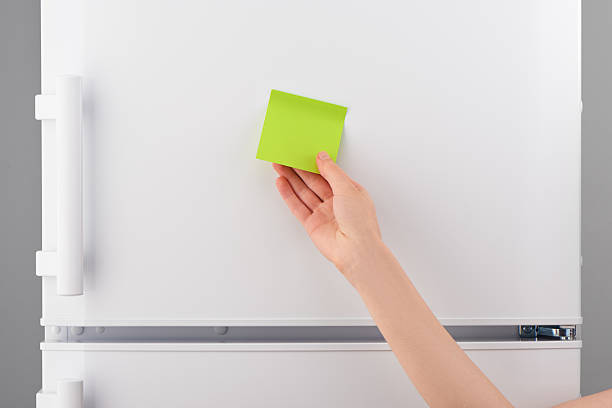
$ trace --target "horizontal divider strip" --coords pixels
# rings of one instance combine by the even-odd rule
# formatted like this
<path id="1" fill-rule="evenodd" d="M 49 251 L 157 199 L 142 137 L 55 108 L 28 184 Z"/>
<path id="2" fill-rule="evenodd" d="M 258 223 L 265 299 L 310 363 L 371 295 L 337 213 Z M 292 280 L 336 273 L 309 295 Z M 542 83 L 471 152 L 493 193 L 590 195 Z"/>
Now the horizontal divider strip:
<path id="1" fill-rule="evenodd" d="M 272 326 L 374 326 L 374 321 L 370 318 L 348 318 L 322 319 L 311 318 L 279 319 L 234 319 L 154 320 L 90 320 L 41 318 L 40 322 L 41 326 L 74 326 L 95 327 L 99 326 L 112 327 L 160 327 L 215 326 Z M 575 325 L 583 323 L 583 318 L 579 316 L 566 316 L 562 317 L 525 317 L 473 318 L 448 318 L 442 317 L 438 319 L 443 326 L 485 326 L 518 325 Z"/>
<path id="2" fill-rule="evenodd" d="M 239 343 L 331 343 L 384 343 L 385 339 L 376 326 L 290 326 L 286 327 L 276 326 L 260 327 L 242 326 L 170 327 L 106 327 L 57 326 L 45 328 L 45 338 L 47 342 L 84 343 Z M 450 335 L 458 342 L 534 342 L 534 339 L 519 338 L 519 326 L 508 325 L 506 326 L 444 326 Z M 537 340 L 542 343 L 553 341 L 541 339 Z"/>
<path id="3" fill-rule="evenodd" d="M 42 351 L 110 352 L 220 352 L 322 352 L 391 351 L 387 343 L 346 342 L 340 343 L 335 342 L 327 343 L 70 343 L 46 342 L 41 344 Z M 514 350 L 521 349 L 525 350 L 532 349 L 578 349 L 582 347 L 582 341 L 511 341 L 507 342 L 458 342 L 464 350 Z"/>

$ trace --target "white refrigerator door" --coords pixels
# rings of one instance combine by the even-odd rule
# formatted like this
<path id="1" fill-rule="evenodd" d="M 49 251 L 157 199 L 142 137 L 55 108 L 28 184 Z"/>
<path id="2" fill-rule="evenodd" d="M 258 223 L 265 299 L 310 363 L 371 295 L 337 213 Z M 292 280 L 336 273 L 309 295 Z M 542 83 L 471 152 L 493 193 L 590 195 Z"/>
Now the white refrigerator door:
<path id="1" fill-rule="evenodd" d="M 43 389 L 38 396 L 39 400 L 53 400 L 59 384 L 67 378 L 82 382 L 85 407 L 105 408 L 222 406 L 227 408 L 250 407 L 349 407 L 354 408 L 389 407 L 427 407 L 391 352 L 384 344 L 320 344 L 261 344 L 257 346 L 240 344 L 97 344 L 43 343 Z M 472 359 L 516 407 L 549 407 L 563 401 L 579 397 L 579 351 L 577 342 L 544 344 L 510 342 L 506 343 L 460 343 Z"/>
<path id="2" fill-rule="evenodd" d="M 349 106 L 338 162 L 370 191 L 377 207 L 384 238 L 438 317 L 446 324 L 580 323 L 579 274 L 580 84 L 580 0 L 561 0 L 307 1 L 266 0 L 260 1 L 45 0 L 42 4 L 42 93 L 37 112 L 43 123 L 43 250 L 38 271 L 43 277 L 43 325 L 332 325 L 371 324 L 368 313 L 346 280 L 319 254 L 276 194 L 271 164 L 254 159 L 270 89 L 278 89 Z M 80 149 L 70 142 L 78 131 L 78 100 L 69 98 L 56 76 L 67 74 L 82 77 L 82 193 L 74 172 Z M 85 261 L 82 278 L 70 268 L 53 266 L 55 253 L 79 253 L 81 245 Z M 82 296 L 59 296 L 56 273 L 78 286 L 83 278 Z"/>

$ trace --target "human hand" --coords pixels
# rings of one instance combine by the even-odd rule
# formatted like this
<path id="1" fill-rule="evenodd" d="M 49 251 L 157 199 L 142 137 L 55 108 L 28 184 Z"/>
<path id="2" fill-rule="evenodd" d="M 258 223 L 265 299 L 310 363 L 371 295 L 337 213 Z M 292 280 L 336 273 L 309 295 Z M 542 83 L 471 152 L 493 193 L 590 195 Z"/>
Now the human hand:
<path id="1" fill-rule="evenodd" d="M 317 165 L 321 174 L 314 173 L 277 164 L 272 165 L 279 176 L 275 183 L 281 196 L 296 218 L 301 222 L 314 244 L 325 257 L 335 264 L 337 268 L 351 280 L 348 272 L 356 261 L 365 253 L 382 244 L 381 236 L 373 203 L 366 190 L 346 174 L 330 157 L 326 152 L 320 152 L 317 157 Z"/>

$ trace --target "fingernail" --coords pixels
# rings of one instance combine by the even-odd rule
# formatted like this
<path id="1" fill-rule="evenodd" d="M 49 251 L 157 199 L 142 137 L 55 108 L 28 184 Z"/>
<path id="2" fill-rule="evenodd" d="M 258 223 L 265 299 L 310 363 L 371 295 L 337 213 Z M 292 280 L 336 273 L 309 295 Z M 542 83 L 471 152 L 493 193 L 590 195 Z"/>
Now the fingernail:
<path id="1" fill-rule="evenodd" d="M 327 152 L 323 151 L 320 151 L 318 155 L 319 159 L 324 160 L 326 160 L 330 158 L 329 154 Z"/>

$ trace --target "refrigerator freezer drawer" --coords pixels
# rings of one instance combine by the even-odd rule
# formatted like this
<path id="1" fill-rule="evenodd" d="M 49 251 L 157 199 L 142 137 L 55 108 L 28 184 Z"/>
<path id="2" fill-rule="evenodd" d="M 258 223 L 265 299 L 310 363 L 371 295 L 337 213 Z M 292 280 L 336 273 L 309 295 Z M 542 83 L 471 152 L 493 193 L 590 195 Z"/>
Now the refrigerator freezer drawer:
<path id="1" fill-rule="evenodd" d="M 276 344 L 136 343 L 111 344 L 43 343 L 43 396 L 54 395 L 59 380 L 70 378 L 83 381 L 85 407 L 109 408 L 158 407 L 198 408 L 204 406 L 241 407 L 345 407 L 356 408 L 387 407 L 426 407 L 425 403 L 418 394 L 392 353 L 384 343 L 280 343 Z M 546 407 L 579 396 L 579 375 L 580 341 L 571 342 L 525 343 L 518 342 L 460 343 L 473 360 L 517 407 Z"/>

